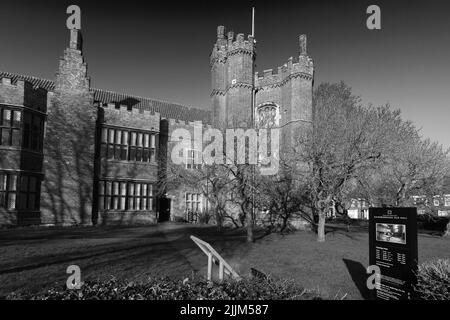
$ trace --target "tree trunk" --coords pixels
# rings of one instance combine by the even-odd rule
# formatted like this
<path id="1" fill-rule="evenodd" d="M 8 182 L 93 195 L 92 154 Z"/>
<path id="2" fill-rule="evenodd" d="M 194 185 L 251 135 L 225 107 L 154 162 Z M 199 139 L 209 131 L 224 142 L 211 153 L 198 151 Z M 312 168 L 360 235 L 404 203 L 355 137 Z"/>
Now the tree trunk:
<path id="1" fill-rule="evenodd" d="M 221 211 L 222 211 L 221 209 L 217 207 L 215 211 L 216 224 L 218 232 L 220 232 L 222 231 L 223 223 L 223 216 Z"/>
<path id="2" fill-rule="evenodd" d="M 325 214 L 324 212 L 320 212 L 319 215 L 318 227 L 317 231 L 318 237 L 318 242 L 325 242 Z"/>
<path id="3" fill-rule="evenodd" d="M 251 211 L 247 213 L 247 242 L 250 243 L 254 242 L 253 227 L 253 220 L 252 213 Z"/>

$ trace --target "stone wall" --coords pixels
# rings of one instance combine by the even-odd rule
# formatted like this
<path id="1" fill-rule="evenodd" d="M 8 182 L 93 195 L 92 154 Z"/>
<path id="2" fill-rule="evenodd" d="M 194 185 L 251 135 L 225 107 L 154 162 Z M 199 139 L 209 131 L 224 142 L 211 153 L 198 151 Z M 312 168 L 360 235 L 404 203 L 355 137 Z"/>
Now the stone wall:
<path id="1" fill-rule="evenodd" d="M 34 89 L 31 83 L 20 80 L 13 84 L 10 78 L 2 78 L 0 85 L 0 104 L 7 106 L 21 113 L 20 141 L 23 139 L 23 118 L 24 113 L 34 112 L 43 116 L 47 108 L 47 91 L 39 88 Z M 0 170 L 20 177 L 20 175 L 34 176 L 37 179 L 38 189 L 42 179 L 42 167 L 43 157 L 42 152 L 24 149 L 20 146 L 16 146 L 0 145 Z M 0 225 L 19 225 L 40 224 L 40 211 L 32 209 L 23 209 L 18 206 L 13 210 L 9 210 L 0 207 Z M 17 182 L 17 190 L 20 186 L 19 180 Z"/>
<path id="2" fill-rule="evenodd" d="M 155 135 L 155 145 L 159 146 L 160 118 L 160 114 L 155 112 L 143 111 L 123 105 L 118 105 L 111 103 L 98 108 L 99 114 L 98 123 L 99 129 L 97 134 L 100 138 L 102 126 L 108 126 L 123 130 L 131 130 L 133 129 L 144 130 Z M 101 179 L 115 181 L 142 181 L 154 183 L 154 195 L 158 194 L 159 165 L 157 157 L 155 155 L 155 161 L 147 162 L 129 161 L 101 158 L 97 150 L 97 159 L 99 166 L 96 173 L 97 181 Z M 156 205 L 154 210 L 139 211 L 127 210 L 98 212 L 98 218 L 94 219 L 96 223 L 102 223 L 139 224 L 156 223 L 158 217 L 157 210 L 158 206 Z M 94 197 L 97 198 L 97 183 L 94 184 Z M 159 152 L 158 146 L 156 151 Z"/>
<path id="3" fill-rule="evenodd" d="M 71 30 L 71 38 L 70 47 L 65 50 L 64 55 L 60 60 L 59 69 L 56 77 L 54 93 L 49 106 L 44 147 L 44 169 L 45 177 L 42 190 L 41 201 L 42 223 L 62 225 L 71 224 L 79 224 L 88 225 L 92 224 L 92 207 L 93 201 L 92 188 L 94 181 L 94 164 L 95 134 L 97 111 L 93 104 L 93 97 L 90 91 L 90 80 L 87 75 L 87 66 L 83 58 L 81 44 L 81 33 L 77 30 Z"/>

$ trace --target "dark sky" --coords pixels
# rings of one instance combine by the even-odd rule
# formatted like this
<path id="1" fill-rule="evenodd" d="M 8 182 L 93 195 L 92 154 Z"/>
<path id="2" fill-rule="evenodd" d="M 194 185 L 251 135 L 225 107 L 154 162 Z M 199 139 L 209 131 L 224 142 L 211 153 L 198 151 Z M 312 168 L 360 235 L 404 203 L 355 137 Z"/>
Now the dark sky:
<path id="1" fill-rule="evenodd" d="M 353 88 L 354 93 L 362 96 L 364 102 L 377 105 L 389 102 L 393 107 L 401 109 L 405 118 L 414 121 L 422 130 L 423 135 L 450 147 L 450 12 L 449 1 L 338 1 L 224 1 L 184 1 L 180 3 L 169 1 L 31 1 L 14 0 L 0 3 L 0 70 L 54 79 L 59 59 L 68 43 L 68 31 L 66 27 L 66 7 L 71 4 L 80 5 L 82 12 L 82 29 L 84 37 L 84 52 L 94 87 L 170 101 L 209 109 L 210 78 L 209 69 L 209 55 L 216 36 L 216 25 L 225 25 L 228 30 L 247 34 L 251 33 L 251 5 L 256 8 L 257 70 L 276 68 L 298 52 L 298 34 L 308 34 L 308 50 L 316 65 L 316 84 L 325 81 L 334 82 L 343 80 Z M 372 31 L 366 28 L 366 7 L 375 3 L 381 7 L 381 30 Z"/>

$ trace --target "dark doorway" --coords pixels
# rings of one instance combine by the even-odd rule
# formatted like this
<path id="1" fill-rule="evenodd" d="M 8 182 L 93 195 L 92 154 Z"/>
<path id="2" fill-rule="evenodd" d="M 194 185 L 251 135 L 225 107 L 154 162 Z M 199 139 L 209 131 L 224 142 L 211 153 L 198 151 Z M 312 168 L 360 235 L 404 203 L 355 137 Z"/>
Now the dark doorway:
<path id="1" fill-rule="evenodd" d="M 160 199 L 160 204 L 159 217 L 158 222 L 162 222 L 169 221 L 170 219 L 170 215 L 171 199 L 164 197 Z"/>

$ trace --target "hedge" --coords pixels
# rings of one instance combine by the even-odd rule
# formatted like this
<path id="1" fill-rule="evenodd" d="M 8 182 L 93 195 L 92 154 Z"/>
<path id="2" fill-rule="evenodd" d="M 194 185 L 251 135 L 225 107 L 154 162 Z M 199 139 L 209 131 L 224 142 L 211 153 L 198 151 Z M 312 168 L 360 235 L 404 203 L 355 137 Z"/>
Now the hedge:
<path id="1" fill-rule="evenodd" d="M 40 293 L 12 293 L 5 298 L 11 300 L 210 300 L 222 299 L 227 300 L 304 300 L 321 299 L 317 293 L 304 290 L 293 281 L 255 278 L 246 278 L 239 281 L 233 280 L 226 280 L 221 283 L 208 282 L 202 279 L 191 279 L 179 280 L 166 277 L 162 278 L 150 278 L 146 281 L 140 282 L 130 282 L 113 278 L 106 281 L 86 281 L 79 290 L 70 290 L 63 286 L 57 286 Z"/>

